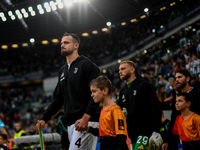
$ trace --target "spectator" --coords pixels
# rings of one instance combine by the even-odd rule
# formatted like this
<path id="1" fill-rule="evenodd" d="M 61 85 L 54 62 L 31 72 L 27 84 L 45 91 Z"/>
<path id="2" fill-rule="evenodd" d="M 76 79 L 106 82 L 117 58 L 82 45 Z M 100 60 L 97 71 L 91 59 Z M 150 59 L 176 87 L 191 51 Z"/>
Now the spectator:
<path id="1" fill-rule="evenodd" d="M 8 138 L 8 134 L 5 128 L 5 126 L 1 119 L 0 120 L 0 134 L 6 134 Z"/>
<path id="2" fill-rule="evenodd" d="M 165 91 L 168 96 L 169 94 L 173 88 L 175 81 L 176 80 L 172 77 L 171 76 L 168 80 L 168 82 L 165 86 Z"/>
<path id="3" fill-rule="evenodd" d="M 20 122 L 16 122 L 15 125 L 16 133 L 14 135 L 13 140 L 18 137 L 20 137 L 26 135 L 25 131 L 23 130 Z M 14 143 L 13 145 L 13 149 L 14 149 L 18 148 Z"/>
<path id="4" fill-rule="evenodd" d="M 160 106 L 162 110 L 167 110 L 171 109 L 169 102 L 171 99 L 172 101 L 172 97 L 167 97 L 167 94 L 165 92 L 165 86 L 163 85 L 159 85 L 157 88 L 157 96 L 160 103 Z"/>
<path id="5" fill-rule="evenodd" d="M 161 85 L 165 86 L 168 82 L 165 80 L 162 74 L 159 74 L 157 78 L 156 84 L 156 88 L 157 87 Z"/>
<path id="6" fill-rule="evenodd" d="M 8 145 L 7 147 L 8 137 L 6 134 L 0 134 L 0 149 L 7 150 L 9 150 Z"/>

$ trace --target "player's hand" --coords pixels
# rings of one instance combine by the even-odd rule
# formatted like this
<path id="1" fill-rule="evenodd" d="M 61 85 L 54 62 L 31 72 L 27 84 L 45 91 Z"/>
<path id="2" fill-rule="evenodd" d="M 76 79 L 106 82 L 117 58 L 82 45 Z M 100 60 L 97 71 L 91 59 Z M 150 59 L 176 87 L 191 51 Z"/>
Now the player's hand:
<path id="1" fill-rule="evenodd" d="M 164 143 L 162 146 L 162 150 L 167 150 L 168 146 L 168 143 Z"/>
<path id="2" fill-rule="evenodd" d="M 151 143 L 151 146 L 153 142 L 157 148 L 158 147 L 162 145 L 163 143 L 163 142 L 162 138 L 160 134 L 156 132 L 153 132 L 153 133 L 150 138 L 149 141 L 149 146 Z"/>
<path id="3" fill-rule="evenodd" d="M 43 120 L 38 121 L 40 122 L 41 131 L 42 131 L 45 125 L 45 121 Z M 38 134 L 39 131 L 38 130 L 39 124 L 37 122 L 36 126 L 36 130 Z"/>
<path id="4" fill-rule="evenodd" d="M 75 130 L 80 131 L 78 132 L 87 131 L 88 127 L 88 122 L 90 118 L 91 117 L 87 114 L 84 114 L 83 117 L 75 122 Z"/>

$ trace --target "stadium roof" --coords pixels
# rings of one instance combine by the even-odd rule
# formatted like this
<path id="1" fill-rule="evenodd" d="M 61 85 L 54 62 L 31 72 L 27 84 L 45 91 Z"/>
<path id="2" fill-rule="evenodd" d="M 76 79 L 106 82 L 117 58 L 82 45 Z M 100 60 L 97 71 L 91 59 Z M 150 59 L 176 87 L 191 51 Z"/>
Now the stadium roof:
<path id="1" fill-rule="evenodd" d="M 30 38 L 34 38 L 40 40 L 51 38 L 60 38 L 63 32 L 73 32 L 79 34 L 86 32 L 90 32 L 90 34 L 92 30 L 101 30 L 101 28 L 106 27 L 106 22 L 109 21 L 113 24 L 118 23 L 132 19 L 141 16 L 144 12 L 144 8 L 149 8 L 150 12 L 161 7 L 165 4 L 169 4 L 172 0 L 163 1 L 159 0 L 72 0 L 72 7 L 67 7 L 65 3 L 71 0 L 60 0 L 63 4 L 64 7 L 61 9 L 58 8 L 58 3 L 54 3 L 57 10 L 53 11 L 53 7 L 49 6 L 51 8 L 51 12 L 47 12 L 47 11 L 44 7 L 44 3 L 47 2 L 50 4 L 50 0 L 0 0 L 0 44 L 14 43 L 23 42 L 28 42 Z M 39 13 L 38 4 L 42 4 L 41 5 L 44 11 L 44 15 Z M 35 16 L 31 16 L 31 11 L 35 11 Z M 13 16 L 17 19 L 13 20 L 12 21 L 11 16 Z M 24 18 L 26 12 L 28 17 Z M 2 21 L 3 16 L 6 21 Z M 32 6 L 32 9 L 29 9 L 29 6 Z M 21 13 L 21 19 L 18 18 Z M 51 1 L 58 2 L 57 0 Z"/>

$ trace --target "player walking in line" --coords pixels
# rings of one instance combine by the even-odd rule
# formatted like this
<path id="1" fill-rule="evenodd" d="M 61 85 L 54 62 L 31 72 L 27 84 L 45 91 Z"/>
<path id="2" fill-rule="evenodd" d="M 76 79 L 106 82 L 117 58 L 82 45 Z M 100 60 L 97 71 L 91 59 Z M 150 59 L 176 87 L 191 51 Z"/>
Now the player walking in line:
<path id="1" fill-rule="evenodd" d="M 99 115 L 97 109 L 99 104 L 94 103 L 93 99 L 91 98 L 91 94 L 89 86 L 90 81 L 100 75 L 100 71 L 98 67 L 91 61 L 87 58 L 83 56 L 79 56 L 78 52 L 79 44 L 80 46 L 80 41 L 79 37 L 75 34 L 71 33 L 64 33 L 61 42 L 61 54 L 66 57 L 67 62 L 59 71 L 58 82 L 53 94 L 53 99 L 51 103 L 43 115 L 40 121 L 41 125 L 41 128 L 43 128 L 46 122 L 51 119 L 51 117 L 57 113 L 61 108 L 64 105 L 65 116 L 67 120 L 69 142 L 70 140 L 69 150 L 93 150 L 96 148 L 97 138 L 91 134 L 83 131 L 87 130 L 88 125 L 98 127 L 98 117 Z"/>
<path id="2" fill-rule="evenodd" d="M 150 83 L 142 78 L 143 77 L 137 76 L 135 74 L 136 66 L 134 62 L 130 61 L 124 61 L 120 63 L 119 70 L 120 77 L 122 81 L 126 81 L 126 84 L 120 91 L 118 104 L 127 115 L 127 126 L 128 134 L 131 140 L 132 148 L 133 150 L 146 149 L 154 149 L 154 148 L 151 143 L 154 143 L 158 147 L 162 145 L 163 141 L 161 136 L 158 132 L 160 131 L 161 119 L 161 115 L 162 113 L 160 107 L 159 109 L 158 99 L 156 95 L 155 91 Z"/>
<path id="3" fill-rule="evenodd" d="M 100 143 L 101 141 L 100 148 L 102 150 L 130 150 L 130 145 L 128 136 L 127 131 L 127 126 L 125 118 L 123 113 L 120 107 L 115 103 L 111 100 L 110 96 L 112 88 L 112 85 L 110 80 L 104 76 L 100 76 L 95 79 L 91 80 L 90 87 L 92 94 L 91 96 L 93 97 L 95 103 L 101 103 L 103 107 L 101 111 L 99 122 L 99 129 L 90 127 L 88 132 L 90 132 L 100 137 Z"/>

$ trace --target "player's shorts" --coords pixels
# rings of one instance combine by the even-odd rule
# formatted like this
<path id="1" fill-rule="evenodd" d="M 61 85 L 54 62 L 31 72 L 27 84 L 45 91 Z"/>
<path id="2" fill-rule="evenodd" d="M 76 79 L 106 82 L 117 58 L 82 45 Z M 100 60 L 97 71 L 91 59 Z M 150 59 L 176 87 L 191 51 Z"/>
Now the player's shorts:
<path id="1" fill-rule="evenodd" d="M 94 150 L 96 149 L 97 139 L 98 137 L 95 136 L 90 133 L 85 132 L 87 131 L 81 132 L 79 132 L 75 130 L 75 124 L 71 124 L 73 125 L 68 126 L 68 136 L 70 144 L 69 146 L 69 150 Z M 99 123 L 97 122 L 88 122 L 88 126 L 90 126 L 94 128 L 99 128 Z"/>
<path id="2" fill-rule="evenodd" d="M 154 147 L 150 145 L 149 144 L 149 138 L 151 137 L 145 136 L 139 135 L 141 136 L 138 136 L 136 143 L 131 143 L 131 149 L 134 150 L 154 150 Z"/>

